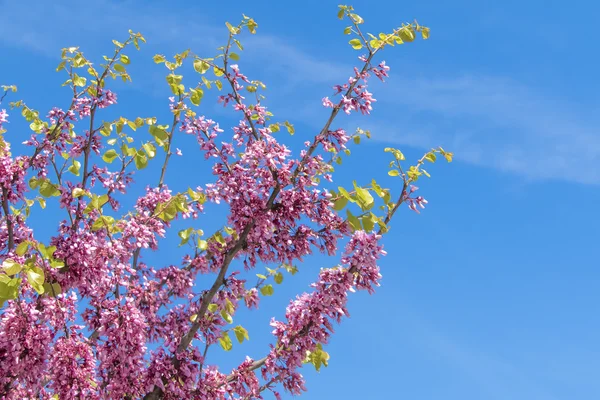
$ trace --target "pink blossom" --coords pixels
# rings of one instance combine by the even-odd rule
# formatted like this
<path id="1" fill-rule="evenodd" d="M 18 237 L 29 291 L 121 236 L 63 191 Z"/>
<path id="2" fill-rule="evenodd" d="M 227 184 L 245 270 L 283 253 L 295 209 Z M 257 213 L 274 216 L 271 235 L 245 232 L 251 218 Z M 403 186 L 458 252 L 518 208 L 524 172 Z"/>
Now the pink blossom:
<path id="1" fill-rule="evenodd" d="M 89 399 L 100 399 L 97 389 L 99 385 L 95 381 L 95 359 L 92 348 L 86 341 L 81 334 L 72 334 L 68 337 L 62 336 L 56 341 L 51 358 L 50 367 L 50 386 L 54 392 L 62 399 L 71 400 L 79 399 L 83 397 Z"/>

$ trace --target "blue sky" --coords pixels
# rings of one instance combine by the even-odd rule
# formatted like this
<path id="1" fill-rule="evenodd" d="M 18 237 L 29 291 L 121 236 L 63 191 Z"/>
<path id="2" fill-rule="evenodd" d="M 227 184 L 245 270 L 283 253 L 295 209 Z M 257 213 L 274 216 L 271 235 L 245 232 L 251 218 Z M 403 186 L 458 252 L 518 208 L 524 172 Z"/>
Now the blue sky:
<path id="1" fill-rule="evenodd" d="M 373 140 L 354 148 L 352 157 L 335 176 L 340 184 L 380 177 L 386 183 L 384 147 L 394 145 L 415 159 L 430 147 L 440 145 L 457 155 L 454 164 L 431 167 L 432 179 L 419 185 L 430 205 L 420 216 L 403 209 L 385 240 L 389 255 L 382 261 L 383 285 L 374 296 L 354 295 L 350 307 L 352 317 L 339 326 L 330 346 L 331 364 L 318 374 L 306 367 L 309 390 L 304 399 L 361 398 L 559 400 L 600 399 L 600 317 L 597 311 L 600 294 L 598 205 L 600 201 L 600 106 L 596 76 L 600 63 L 594 29 L 600 6 L 590 1 L 452 1 L 429 2 L 357 1 L 352 3 L 366 22 L 366 30 L 377 33 L 415 19 L 432 28 L 431 40 L 384 51 L 383 57 L 392 68 L 387 85 L 374 84 L 375 110 L 369 118 L 338 119 L 339 127 L 372 129 Z M 319 99 L 331 94 L 330 86 L 347 79 L 357 59 L 341 32 L 345 25 L 336 19 L 337 1 L 274 2 L 143 2 L 102 0 L 93 2 L 0 1 L 0 83 L 18 85 L 18 96 L 40 111 L 67 101 L 69 93 L 59 89 L 62 77 L 54 72 L 61 48 L 77 44 L 90 58 L 111 52 L 111 39 L 125 38 L 128 28 L 142 32 L 149 42 L 141 52 L 131 53 L 133 84 L 117 85 L 120 103 L 116 110 L 129 116 L 168 115 L 163 69 L 150 61 L 155 52 L 170 55 L 188 48 L 210 57 L 226 36 L 224 21 L 237 22 L 243 12 L 259 22 L 258 35 L 243 38 L 242 70 L 269 85 L 267 105 L 280 117 L 296 124 L 296 141 L 311 137 L 322 124 L 325 113 Z M 263 305 L 262 312 L 244 315 L 252 340 L 227 354 L 215 349 L 210 360 L 232 366 L 246 354 L 259 358 L 265 353 L 269 337 L 268 319 L 281 315 L 291 295 L 305 290 L 321 268 L 335 261 L 314 256 Z M 234 120 L 206 97 L 203 112 L 226 125 Z M 195 168 L 192 152 L 183 146 L 184 156 L 172 168 Z M 18 122 L 12 117 L 7 140 L 16 141 Z M 172 169 L 170 178 L 174 186 L 186 184 Z M 167 262 L 168 254 L 160 253 L 158 260 Z M 201 184 L 203 174 L 191 177 Z"/>

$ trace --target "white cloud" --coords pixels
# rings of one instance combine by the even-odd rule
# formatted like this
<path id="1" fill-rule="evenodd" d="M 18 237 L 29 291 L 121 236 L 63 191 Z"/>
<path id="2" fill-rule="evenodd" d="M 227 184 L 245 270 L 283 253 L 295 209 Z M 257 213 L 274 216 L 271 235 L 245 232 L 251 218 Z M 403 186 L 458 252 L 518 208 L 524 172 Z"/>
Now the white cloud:
<path id="1" fill-rule="evenodd" d="M 509 79 L 494 77 L 467 76 L 458 78 L 395 80 L 379 92 L 378 98 L 386 116 L 376 122 L 379 134 L 373 137 L 377 139 L 409 145 L 417 144 L 427 147 L 442 145 L 455 152 L 458 159 L 479 165 L 516 173 L 524 177 L 535 179 L 557 179 L 589 184 L 600 184 L 600 170 L 597 166 L 600 161 L 600 125 L 593 106 L 579 105 L 563 97 L 546 96 Z M 392 109 L 401 109 L 399 113 L 385 112 Z"/>

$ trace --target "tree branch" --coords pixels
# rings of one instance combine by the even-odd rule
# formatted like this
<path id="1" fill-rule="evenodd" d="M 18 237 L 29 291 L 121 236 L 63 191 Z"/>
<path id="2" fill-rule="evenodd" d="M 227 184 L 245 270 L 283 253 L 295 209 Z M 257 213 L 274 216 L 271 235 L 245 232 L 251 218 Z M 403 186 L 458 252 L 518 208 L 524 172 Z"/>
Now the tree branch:
<path id="1" fill-rule="evenodd" d="M 235 257 L 238 251 L 242 249 L 255 222 L 252 220 L 245 228 L 243 232 L 232 248 L 227 251 L 221 268 L 218 275 L 210 289 L 201 299 L 201 306 L 197 316 L 196 322 L 193 323 L 188 332 L 182 339 L 175 353 L 182 352 L 189 346 L 198 330 L 210 303 L 210 302 L 224 282 L 225 275 L 231 262 Z M 314 152 L 318 146 L 319 139 L 325 135 L 341 109 L 341 102 L 333 109 L 326 123 L 314 140 L 309 149 L 296 168 L 292 176 L 292 183 L 294 185 L 302 169 Z M 275 182 L 277 182 L 266 204 L 266 209 L 269 210 L 273 205 L 275 199 L 282 189 L 279 183 L 276 179 L 276 171 L 271 171 L 274 175 Z M 162 394 L 162 390 L 156 385 L 151 393 L 146 394 L 143 400 L 155 400 L 161 398 Z M 361 71 L 361 75 L 369 69 L 371 61 L 377 50 L 370 51 L 369 55 Z M 349 87 L 344 96 L 350 95 L 358 83 L 358 77 Z M 238 104 L 241 100 L 238 96 L 233 83 L 229 78 L 226 71 L 224 71 L 233 90 Z M 250 122 L 253 134 L 257 136 L 257 133 L 252 122 Z M 174 354 L 173 362 L 177 368 L 178 362 Z M 259 368 L 267 359 L 263 359 L 261 364 L 256 366 L 254 369 Z M 251 119 L 246 116 L 247 120 Z"/>
<path id="2" fill-rule="evenodd" d="M 13 223 L 10 217 L 10 212 L 8 202 L 8 190 L 2 186 L 2 207 L 5 215 L 8 234 L 8 243 L 7 247 L 9 252 L 11 252 L 14 246 L 14 232 Z"/>

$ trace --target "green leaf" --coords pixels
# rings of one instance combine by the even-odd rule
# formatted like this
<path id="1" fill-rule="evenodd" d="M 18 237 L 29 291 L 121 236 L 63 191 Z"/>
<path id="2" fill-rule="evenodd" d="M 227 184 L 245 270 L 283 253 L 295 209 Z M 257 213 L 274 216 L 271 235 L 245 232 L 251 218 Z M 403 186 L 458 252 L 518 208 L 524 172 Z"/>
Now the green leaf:
<path id="1" fill-rule="evenodd" d="M 393 148 L 385 148 L 384 151 L 387 152 L 391 152 L 398 161 L 402 161 L 406 159 L 405 158 L 403 154 L 400 150 Z"/>
<path id="2" fill-rule="evenodd" d="M 110 216 L 106 216 L 104 215 L 100 217 L 92 224 L 92 230 L 95 231 L 102 229 L 107 229 L 110 231 L 113 226 L 115 222 L 114 218 Z"/>
<path id="3" fill-rule="evenodd" d="M 400 30 L 399 35 L 402 41 L 406 42 L 410 42 L 414 41 L 415 37 L 415 35 L 413 31 L 411 29 L 407 28 L 404 28 Z"/>
<path id="4" fill-rule="evenodd" d="M 358 24 L 360 24 L 364 23 L 364 19 L 357 14 L 353 13 L 351 13 L 350 16 L 352 20 Z"/>
<path id="5" fill-rule="evenodd" d="M 214 240 L 218 243 L 222 245 L 225 245 L 226 243 L 220 231 L 217 231 L 213 236 Z"/>
<path id="6" fill-rule="evenodd" d="M 117 72 L 124 73 L 126 72 L 126 70 L 124 66 L 120 64 L 116 63 L 114 64 L 114 68 Z"/>
<path id="7" fill-rule="evenodd" d="M 408 171 L 407 174 L 411 181 L 417 181 L 419 176 L 422 174 L 416 166 L 411 166 Z"/>
<path id="8" fill-rule="evenodd" d="M 367 232 L 371 232 L 373 229 L 377 218 L 373 213 L 369 213 L 361 218 L 364 229 Z"/>
<path id="9" fill-rule="evenodd" d="M 159 145 L 163 145 L 162 144 L 168 137 L 168 133 L 162 128 L 155 125 L 150 125 L 149 128 L 149 132 L 155 139 Z"/>
<path id="10" fill-rule="evenodd" d="M 121 147 L 121 152 L 127 156 L 133 157 L 134 156 L 137 154 L 137 150 L 135 148 L 131 148 L 127 146 L 127 145 L 123 143 Z"/>
<path id="11" fill-rule="evenodd" d="M 362 229 L 361 224 L 358 218 L 351 213 L 350 210 L 347 209 L 347 215 L 348 221 L 353 231 L 361 230 Z"/>
<path id="12" fill-rule="evenodd" d="M 200 88 L 196 89 L 190 89 L 190 92 L 193 94 L 190 96 L 190 100 L 194 105 L 199 106 L 204 94 L 203 90 Z"/>
<path id="13" fill-rule="evenodd" d="M 197 192 L 190 188 L 189 187 L 187 192 L 191 199 L 195 201 L 201 200 L 200 199 L 200 193 Z"/>
<path id="14" fill-rule="evenodd" d="M 434 152 L 430 152 L 425 155 L 425 160 L 430 161 L 428 162 L 434 163 L 436 160 L 436 156 Z"/>
<path id="15" fill-rule="evenodd" d="M 274 290 L 271 284 L 270 284 L 263 286 L 261 289 L 261 293 L 265 296 L 269 296 L 273 295 L 274 291 Z"/>
<path id="16" fill-rule="evenodd" d="M 191 234 L 194 230 L 193 228 L 187 228 L 189 229 L 182 230 L 178 232 L 178 236 L 182 239 L 180 245 L 178 246 L 181 246 L 185 244 L 189 241 Z"/>
<path id="17" fill-rule="evenodd" d="M 263 274 L 256 274 L 256 276 L 260 279 L 266 280 L 267 278 L 268 277 Z"/>
<path id="18" fill-rule="evenodd" d="M 55 297 L 60 294 L 62 293 L 62 289 L 59 283 L 53 283 L 45 282 L 43 285 L 44 289 L 44 293 L 45 293 L 53 297 Z"/>
<path id="19" fill-rule="evenodd" d="M 106 195 L 98 196 L 93 194 L 90 202 L 86 208 L 87 209 L 89 208 L 90 212 L 92 210 L 97 210 L 101 208 L 108 200 L 108 196 Z"/>
<path id="20" fill-rule="evenodd" d="M 256 29 L 258 26 L 258 24 L 252 19 L 247 17 L 243 17 L 248 20 L 247 23 L 247 27 L 249 31 L 251 34 L 255 34 L 256 33 Z"/>
<path id="21" fill-rule="evenodd" d="M 379 186 L 375 180 L 376 179 L 372 179 L 371 185 L 376 194 L 380 197 L 383 197 L 385 193 L 385 191 Z"/>
<path id="22" fill-rule="evenodd" d="M 86 78 L 84 77 L 80 77 L 76 74 L 73 74 L 73 76 L 72 81 L 75 86 L 82 87 L 86 85 Z"/>
<path id="23" fill-rule="evenodd" d="M 237 326 L 233 329 L 236 337 L 238 341 L 240 344 L 244 342 L 243 341 L 244 339 L 249 340 L 249 338 L 248 331 L 240 325 L 238 326 Z"/>
<path id="24" fill-rule="evenodd" d="M 41 195 L 47 198 L 60 195 L 60 191 L 57 187 L 57 186 L 53 184 L 48 180 L 44 180 L 39 187 L 39 191 Z"/>
<path id="25" fill-rule="evenodd" d="M 334 202 L 334 207 L 333 205 L 334 210 L 339 211 L 343 209 L 347 204 L 348 203 L 348 199 L 345 197 L 341 196 L 335 201 Z"/>
<path id="26" fill-rule="evenodd" d="M 123 64 L 128 65 L 130 64 L 130 60 L 129 57 L 123 54 L 120 56 L 120 60 Z"/>
<path id="27" fill-rule="evenodd" d="M 233 303 L 227 297 L 226 300 L 225 308 L 228 313 L 233 314 L 235 311 L 235 307 Z"/>
<path id="28" fill-rule="evenodd" d="M 179 85 L 181 82 L 183 78 L 183 76 L 181 75 L 177 75 L 173 73 L 172 73 L 166 76 L 166 78 L 167 82 L 171 85 Z"/>
<path id="29" fill-rule="evenodd" d="M 225 321 L 230 324 L 234 322 L 233 321 L 232 317 L 226 310 L 222 310 L 220 313 L 220 314 Z"/>
<path id="30" fill-rule="evenodd" d="M 382 41 L 377 39 L 374 39 L 369 42 L 369 43 L 372 48 L 377 49 L 381 47 L 383 42 Z"/>
<path id="31" fill-rule="evenodd" d="M 453 153 L 449 152 L 446 152 L 442 150 L 442 154 L 443 154 L 447 161 L 448 162 L 452 162 L 453 158 Z"/>
<path id="32" fill-rule="evenodd" d="M 210 303 L 212 304 L 209 304 L 208 309 L 209 312 L 213 313 L 218 309 L 218 305 L 214 303 Z"/>
<path id="33" fill-rule="evenodd" d="M 391 192 L 390 194 L 389 190 L 386 190 L 384 195 L 383 198 L 384 203 L 387 204 L 390 202 L 391 198 Z"/>
<path id="34" fill-rule="evenodd" d="M 40 180 L 34 176 L 29 181 L 29 185 L 31 189 L 36 189 L 39 185 L 42 180 Z"/>
<path id="35" fill-rule="evenodd" d="M 137 169 L 140 170 L 146 168 L 148 164 L 148 159 L 145 153 L 138 151 L 136 155 L 135 156 L 134 161 Z"/>
<path id="36" fill-rule="evenodd" d="M 150 159 L 154 158 L 156 155 L 156 147 L 151 143 L 146 143 L 142 145 L 143 148 Z"/>
<path id="37" fill-rule="evenodd" d="M 284 125 L 285 125 L 287 129 L 289 134 L 293 135 L 295 133 L 295 129 L 293 125 L 287 121 L 285 121 Z"/>
<path id="38" fill-rule="evenodd" d="M 384 221 L 383 222 L 380 218 L 376 218 L 376 222 L 380 228 L 380 229 L 382 233 L 386 233 L 388 232 L 388 228 Z"/>
<path id="39" fill-rule="evenodd" d="M 126 122 L 129 127 L 134 131 L 136 131 L 138 127 L 136 123 L 133 121 L 127 120 Z"/>
<path id="40" fill-rule="evenodd" d="M 35 266 L 28 269 L 26 274 L 28 282 L 32 287 L 38 294 L 44 294 L 44 271 L 40 268 Z"/>
<path id="41" fill-rule="evenodd" d="M 352 47 L 352 48 L 356 50 L 360 50 L 363 46 L 362 42 L 357 38 L 350 40 L 349 43 Z"/>
<path id="42" fill-rule="evenodd" d="M 226 351 L 230 351 L 232 348 L 232 342 L 227 332 L 223 332 L 223 334 L 221 338 L 219 338 L 219 343 L 224 350 Z"/>
<path id="43" fill-rule="evenodd" d="M 274 279 L 277 284 L 281 284 L 282 283 L 284 278 L 282 273 L 281 272 L 277 272 L 274 277 Z"/>
<path id="44" fill-rule="evenodd" d="M 18 274 L 22 269 L 23 267 L 24 266 L 11 259 L 7 259 L 2 262 L 2 267 L 5 273 L 10 276 Z"/>
<path id="45" fill-rule="evenodd" d="M 107 122 L 105 122 L 100 129 L 100 133 L 104 136 L 110 136 L 111 133 L 113 129 L 113 125 Z"/>
<path id="46" fill-rule="evenodd" d="M 233 40 L 235 44 L 236 44 L 239 49 L 239 50 L 243 51 L 243 47 L 240 42 L 240 41 L 234 38 Z"/>
<path id="47" fill-rule="evenodd" d="M 237 53 L 233 52 L 230 52 L 229 54 L 229 58 L 235 61 L 239 61 L 240 57 Z"/>
<path id="48" fill-rule="evenodd" d="M 393 177 L 401 175 L 399 171 L 394 169 L 395 170 L 392 170 L 388 171 L 388 175 Z"/>
<path id="49" fill-rule="evenodd" d="M 3 302 L 5 300 L 16 299 L 18 295 L 19 288 L 21 280 L 13 278 L 13 279 L 6 277 L 6 280 L 0 281 L 0 302 Z"/>
<path id="50" fill-rule="evenodd" d="M 80 174 L 80 170 L 81 164 L 79 161 L 75 160 L 73 160 L 72 164 L 68 169 L 70 172 L 77 176 L 81 175 Z"/>
<path id="51" fill-rule="evenodd" d="M 166 59 L 163 55 L 157 54 L 153 57 L 153 60 L 156 64 L 163 63 L 167 60 Z"/>
<path id="52" fill-rule="evenodd" d="M 28 250 L 30 246 L 30 242 L 29 241 L 25 241 L 20 243 L 19 244 L 16 248 L 15 253 L 20 256 L 23 256 Z"/>
<path id="53" fill-rule="evenodd" d="M 30 125 L 30 129 L 35 132 L 39 134 L 44 127 L 43 121 L 42 121 L 38 119 L 36 120 L 34 120 Z"/>
<path id="54" fill-rule="evenodd" d="M 162 203 L 157 204 L 157 208 L 163 211 L 157 216 L 161 219 L 166 222 L 168 222 L 172 220 L 176 217 L 177 213 L 177 209 L 175 205 L 171 202 L 166 205 L 166 206 Z"/>
<path id="55" fill-rule="evenodd" d="M 201 252 L 202 251 L 206 250 L 208 246 L 208 242 L 205 240 L 199 239 L 198 242 L 198 248 Z"/>
<path id="56" fill-rule="evenodd" d="M 358 202 L 362 209 L 368 209 L 372 207 L 374 203 L 374 199 L 367 189 L 360 187 L 355 183 L 357 182 L 353 182 L 357 196 Z"/>
<path id="57" fill-rule="evenodd" d="M 86 194 L 86 192 L 84 189 L 80 188 L 76 188 L 72 190 L 72 195 L 74 198 L 78 198 Z"/>
<path id="58" fill-rule="evenodd" d="M 207 72 L 210 67 L 210 65 L 206 62 L 202 60 L 199 59 L 195 59 L 193 64 L 194 68 L 198 73 L 203 74 Z"/>
<path id="59" fill-rule="evenodd" d="M 235 35 L 239 33 L 239 28 L 234 27 L 228 22 L 226 22 L 226 25 L 228 29 L 232 35 Z"/>
<path id="60" fill-rule="evenodd" d="M 118 156 L 116 151 L 113 149 L 109 149 L 102 157 L 103 160 L 108 163 L 112 163 L 117 157 Z"/>
<path id="61" fill-rule="evenodd" d="M 201 77 L 202 81 L 207 89 L 211 89 L 211 81 L 210 81 L 203 76 Z"/>
<path id="62" fill-rule="evenodd" d="M 352 202 L 355 202 L 354 199 L 352 199 L 351 195 L 342 187 L 338 187 L 338 189 L 341 195 L 348 200 Z"/>
<path id="63" fill-rule="evenodd" d="M 349 26 L 345 28 L 343 33 L 346 35 L 350 34 L 351 32 L 352 27 Z"/>
<path id="64" fill-rule="evenodd" d="M 320 370 L 321 365 L 328 366 L 328 362 L 330 357 L 328 353 L 322 350 L 322 346 L 319 342 L 313 351 L 309 352 L 306 362 L 309 362 L 315 366 L 316 372 Z"/>

